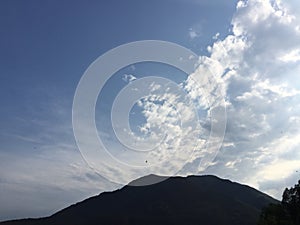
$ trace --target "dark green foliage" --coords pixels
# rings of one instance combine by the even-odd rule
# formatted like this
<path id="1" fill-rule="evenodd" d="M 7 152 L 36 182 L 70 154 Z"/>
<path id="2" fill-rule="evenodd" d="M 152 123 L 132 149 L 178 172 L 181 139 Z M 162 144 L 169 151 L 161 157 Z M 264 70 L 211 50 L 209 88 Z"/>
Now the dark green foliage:
<path id="1" fill-rule="evenodd" d="M 282 205 L 284 208 L 289 214 L 293 222 L 293 224 L 298 225 L 300 225 L 300 179 L 297 184 L 293 187 L 289 189 L 285 189 L 284 193 L 283 194 Z"/>
<path id="2" fill-rule="evenodd" d="M 285 211 L 281 204 L 270 204 L 270 205 L 262 210 L 262 211 L 258 225 L 292 225 L 291 222 L 290 218 Z"/>
<path id="3" fill-rule="evenodd" d="M 300 225 L 300 179 L 297 184 L 293 187 L 289 189 L 287 187 L 284 192 L 282 200 L 280 204 L 271 204 L 267 207 L 263 209 L 260 217 L 258 225 Z"/>

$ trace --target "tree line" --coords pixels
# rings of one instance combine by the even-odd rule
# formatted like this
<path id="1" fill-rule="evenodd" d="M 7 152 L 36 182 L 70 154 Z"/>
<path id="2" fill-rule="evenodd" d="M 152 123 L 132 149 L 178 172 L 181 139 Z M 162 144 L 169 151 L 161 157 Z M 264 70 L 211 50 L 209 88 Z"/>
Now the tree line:
<path id="1" fill-rule="evenodd" d="M 258 225 L 300 225 L 300 179 L 297 184 L 293 187 L 289 188 L 286 188 L 284 192 L 280 204 L 271 204 L 262 210 L 259 220 Z"/>

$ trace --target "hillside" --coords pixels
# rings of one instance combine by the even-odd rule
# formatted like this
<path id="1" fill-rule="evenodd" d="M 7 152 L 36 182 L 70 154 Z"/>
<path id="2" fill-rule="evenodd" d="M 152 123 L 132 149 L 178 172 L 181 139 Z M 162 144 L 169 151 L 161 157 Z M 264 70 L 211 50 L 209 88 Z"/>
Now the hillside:
<path id="1" fill-rule="evenodd" d="M 2 225 L 97 225 L 101 224 L 106 225 L 148 225 L 153 224 L 158 225 L 162 224 L 185 225 L 255 225 L 262 208 L 270 203 L 276 203 L 276 200 L 248 186 L 236 183 L 213 176 L 190 176 L 188 177 L 172 177 L 157 184 L 146 186 L 126 186 L 119 190 L 111 192 L 106 192 L 78 203 L 60 211 L 50 217 L 38 219 L 19 220 L 0 223 Z M 133 182 L 145 182 L 152 179 L 154 175 L 150 175 L 139 179 Z"/>

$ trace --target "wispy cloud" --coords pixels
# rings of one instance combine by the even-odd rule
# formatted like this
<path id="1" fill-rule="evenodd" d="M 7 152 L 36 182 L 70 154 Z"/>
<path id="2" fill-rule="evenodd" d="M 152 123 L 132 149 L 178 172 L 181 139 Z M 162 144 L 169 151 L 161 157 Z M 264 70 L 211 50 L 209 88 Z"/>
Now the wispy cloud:
<path id="1" fill-rule="evenodd" d="M 131 82 L 137 79 L 134 75 L 130 74 L 124 74 L 122 78 L 125 82 Z"/>

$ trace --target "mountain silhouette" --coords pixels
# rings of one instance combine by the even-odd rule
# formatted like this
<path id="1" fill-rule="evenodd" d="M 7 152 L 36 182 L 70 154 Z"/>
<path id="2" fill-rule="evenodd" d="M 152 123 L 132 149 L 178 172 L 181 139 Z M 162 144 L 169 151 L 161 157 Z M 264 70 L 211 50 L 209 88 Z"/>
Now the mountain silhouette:
<path id="1" fill-rule="evenodd" d="M 10 221 L 0 223 L 2 225 L 151 225 L 240 225 L 255 225 L 257 221 L 262 208 L 270 203 L 278 203 L 278 201 L 263 193 L 253 188 L 209 175 L 203 176 L 173 177 L 163 180 L 163 177 L 158 177 L 154 175 L 150 175 L 134 181 L 131 184 L 112 192 L 105 192 L 68 207 L 60 211 L 49 217 L 37 219 L 26 219 Z M 155 179 L 162 179 L 162 182 L 147 186 L 130 186 L 145 183 L 151 183 Z"/>

